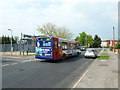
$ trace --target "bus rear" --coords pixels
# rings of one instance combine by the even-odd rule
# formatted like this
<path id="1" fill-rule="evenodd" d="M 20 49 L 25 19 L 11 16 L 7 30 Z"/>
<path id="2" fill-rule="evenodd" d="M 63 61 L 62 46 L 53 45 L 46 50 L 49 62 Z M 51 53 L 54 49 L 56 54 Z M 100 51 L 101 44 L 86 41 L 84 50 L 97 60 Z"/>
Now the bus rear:
<path id="1" fill-rule="evenodd" d="M 53 59 L 53 51 L 52 53 L 53 45 L 53 37 L 37 37 L 36 40 L 36 54 L 35 58 L 42 59 L 49 60 Z"/>

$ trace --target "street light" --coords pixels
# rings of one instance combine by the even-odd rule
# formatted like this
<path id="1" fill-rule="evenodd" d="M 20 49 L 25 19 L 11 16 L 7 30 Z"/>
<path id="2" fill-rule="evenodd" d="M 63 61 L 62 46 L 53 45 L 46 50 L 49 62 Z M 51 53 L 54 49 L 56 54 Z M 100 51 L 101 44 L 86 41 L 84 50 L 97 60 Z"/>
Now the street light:
<path id="1" fill-rule="evenodd" d="M 113 43 L 112 41 L 113 45 L 113 52 L 115 52 L 115 29 L 113 25 Z"/>
<path id="2" fill-rule="evenodd" d="M 12 54 L 12 30 L 10 29 L 7 30 L 11 31 L 11 56 Z"/>

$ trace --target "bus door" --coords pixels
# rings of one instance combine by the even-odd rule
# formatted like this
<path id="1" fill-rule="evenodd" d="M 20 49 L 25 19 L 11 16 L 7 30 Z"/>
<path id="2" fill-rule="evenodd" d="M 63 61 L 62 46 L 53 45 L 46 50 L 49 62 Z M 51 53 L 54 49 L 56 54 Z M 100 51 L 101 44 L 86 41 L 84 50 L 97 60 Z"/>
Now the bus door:
<path id="1" fill-rule="evenodd" d="M 54 41 L 53 48 L 53 59 L 55 60 L 63 58 L 62 57 L 61 52 L 58 46 L 58 38 L 53 38 L 53 43 Z"/>

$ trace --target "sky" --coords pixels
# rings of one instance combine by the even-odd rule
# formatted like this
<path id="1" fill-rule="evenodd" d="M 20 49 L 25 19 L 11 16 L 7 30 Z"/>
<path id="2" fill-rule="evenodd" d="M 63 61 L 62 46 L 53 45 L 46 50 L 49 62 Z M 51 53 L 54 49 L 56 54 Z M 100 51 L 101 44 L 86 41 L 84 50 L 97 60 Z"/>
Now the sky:
<path id="1" fill-rule="evenodd" d="M 21 33 L 31 35 L 41 35 L 41 33 L 37 31 L 38 26 L 41 27 L 42 27 L 43 24 L 50 22 L 57 25 L 59 27 L 65 27 L 71 32 L 74 34 L 73 38 L 79 36 L 79 33 L 84 32 L 85 32 L 90 35 L 94 36 L 97 35 L 103 40 L 112 40 L 113 32 L 113 25 L 115 28 L 115 37 L 117 40 L 118 34 L 118 0 L 0 0 L 0 36 L 4 35 L 9 36 L 11 35 L 10 31 L 7 30 L 10 29 L 11 29 L 13 33 L 13 36 L 19 36 L 20 38 Z"/>

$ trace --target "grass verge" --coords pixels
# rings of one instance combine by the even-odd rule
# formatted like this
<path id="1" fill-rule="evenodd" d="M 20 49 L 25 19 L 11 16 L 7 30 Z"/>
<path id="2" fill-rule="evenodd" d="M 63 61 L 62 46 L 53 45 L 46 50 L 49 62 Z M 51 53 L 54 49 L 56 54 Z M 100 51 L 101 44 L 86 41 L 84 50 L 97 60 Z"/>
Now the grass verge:
<path id="1" fill-rule="evenodd" d="M 111 58 L 108 56 L 98 56 L 97 60 L 107 60 Z"/>
<path id="2" fill-rule="evenodd" d="M 23 55 L 26 56 L 33 56 L 37 54 L 29 54 L 27 55 Z"/>
<path id="3" fill-rule="evenodd" d="M 108 56 L 108 53 L 101 53 L 101 56 Z"/>

